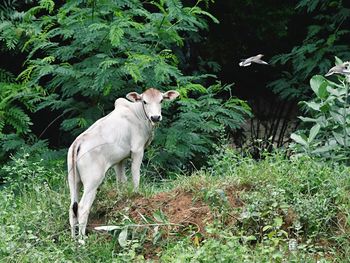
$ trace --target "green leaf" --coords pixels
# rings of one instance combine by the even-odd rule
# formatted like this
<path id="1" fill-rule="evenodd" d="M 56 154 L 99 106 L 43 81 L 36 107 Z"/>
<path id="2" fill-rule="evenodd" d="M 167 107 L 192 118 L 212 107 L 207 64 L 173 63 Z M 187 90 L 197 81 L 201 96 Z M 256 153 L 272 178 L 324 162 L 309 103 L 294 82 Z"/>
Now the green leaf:
<path id="1" fill-rule="evenodd" d="M 167 218 L 166 217 L 162 211 L 163 210 L 159 209 L 153 213 L 153 217 L 154 217 L 156 221 L 163 223 L 166 223 L 167 222 Z"/>
<path id="2" fill-rule="evenodd" d="M 265 232 L 270 229 L 273 228 L 271 225 L 267 225 L 263 227 L 262 231 Z"/>
<path id="3" fill-rule="evenodd" d="M 320 130 L 320 126 L 319 124 L 315 124 L 310 130 L 308 141 L 309 145 L 312 142 L 319 132 Z"/>
<path id="4" fill-rule="evenodd" d="M 274 237 L 275 236 L 277 232 L 275 231 L 271 231 L 267 236 L 269 237 L 267 238 L 271 238 L 270 239 Z"/>
<path id="5" fill-rule="evenodd" d="M 192 9 L 192 13 L 195 14 L 200 14 L 205 15 L 211 18 L 214 23 L 218 24 L 220 23 L 218 19 L 208 12 L 200 9 L 198 8 L 190 8 Z"/>
<path id="6" fill-rule="evenodd" d="M 320 111 L 321 104 L 320 103 L 312 102 L 304 102 L 304 105 L 305 103 L 308 107 L 313 109 L 317 111 Z"/>
<path id="7" fill-rule="evenodd" d="M 127 245 L 127 241 L 128 229 L 126 226 L 120 233 L 118 237 L 118 243 L 119 243 L 121 247 L 125 247 Z"/>
<path id="8" fill-rule="evenodd" d="M 345 95 L 345 90 L 343 89 L 335 89 L 330 86 L 327 86 L 327 91 L 331 94 L 337 97 L 339 97 L 343 95 Z"/>
<path id="9" fill-rule="evenodd" d="M 329 104 L 330 103 L 324 102 L 326 103 L 322 103 L 320 107 L 320 111 L 323 113 L 327 114 L 329 111 L 331 107 Z"/>
<path id="10" fill-rule="evenodd" d="M 343 146 L 345 145 L 344 138 L 344 134 L 342 134 L 332 131 L 332 133 L 334 137 L 339 144 Z"/>
<path id="11" fill-rule="evenodd" d="M 307 141 L 306 141 L 302 138 L 303 137 L 297 134 L 293 133 L 292 133 L 290 137 L 296 142 L 304 146 L 308 147 L 308 145 Z"/>
<path id="12" fill-rule="evenodd" d="M 298 118 L 304 122 L 316 122 L 317 120 L 317 119 L 306 117 L 298 116 Z"/>
<path id="13" fill-rule="evenodd" d="M 281 227 L 283 223 L 283 219 L 281 217 L 277 217 L 275 218 L 274 219 L 274 226 L 278 227 L 279 229 Z"/>
<path id="14" fill-rule="evenodd" d="M 247 237 L 246 236 L 245 241 L 254 241 L 258 239 L 253 235 L 251 235 Z"/>
<path id="15" fill-rule="evenodd" d="M 324 99 L 326 99 L 329 95 L 328 91 L 327 90 L 328 85 L 327 81 L 326 81 L 322 83 L 319 88 L 318 94 L 319 98 Z"/>
<path id="16" fill-rule="evenodd" d="M 115 25 L 113 25 L 110 30 L 109 34 L 109 38 L 113 46 L 118 47 L 124 34 L 124 30 Z"/>
<path id="17" fill-rule="evenodd" d="M 313 76 L 310 80 L 310 86 L 313 91 L 317 96 L 318 92 L 319 87 L 323 81 L 323 77 L 320 75 L 317 75 Z"/>
<path id="18" fill-rule="evenodd" d="M 47 10 L 51 13 L 53 12 L 55 4 L 54 1 L 50 0 L 40 0 L 40 6 Z"/>
<path id="19" fill-rule="evenodd" d="M 327 82 L 325 78 L 323 76 L 319 75 L 316 75 L 311 78 L 310 83 L 311 88 L 318 97 L 323 99 L 324 98 L 327 96 Z"/>
<path id="20" fill-rule="evenodd" d="M 312 151 L 312 153 L 316 154 L 320 153 L 324 153 L 329 152 L 333 150 L 338 146 L 336 145 L 327 145 L 319 147 L 318 148 Z"/>
<path id="21" fill-rule="evenodd" d="M 283 234 L 287 239 L 288 237 L 288 233 L 282 229 L 280 229 L 279 232 L 279 234 Z"/>
<path id="22" fill-rule="evenodd" d="M 327 45 L 332 46 L 336 40 L 337 37 L 336 34 L 331 34 L 327 39 Z"/>
<path id="23" fill-rule="evenodd" d="M 335 120 L 338 124 L 343 125 L 345 120 L 344 121 L 344 117 L 340 114 L 333 111 L 330 111 L 330 115 L 332 116 L 333 120 Z"/>

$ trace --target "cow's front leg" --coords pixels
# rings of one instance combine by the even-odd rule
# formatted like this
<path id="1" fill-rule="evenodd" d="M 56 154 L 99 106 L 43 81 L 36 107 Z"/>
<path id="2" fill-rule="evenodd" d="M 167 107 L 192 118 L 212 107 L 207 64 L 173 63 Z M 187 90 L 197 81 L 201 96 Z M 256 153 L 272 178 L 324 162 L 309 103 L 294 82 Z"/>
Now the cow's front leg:
<path id="1" fill-rule="evenodd" d="M 132 160 L 131 168 L 133 183 L 134 187 L 134 191 L 138 191 L 139 184 L 140 178 L 140 167 L 142 162 L 144 151 L 142 150 L 143 151 L 132 152 L 131 156 Z"/>
<path id="2" fill-rule="evenodd" d="M 125 183 L 127 180 L 127 178 L 125 174 L 125 167 L 126 161 L 124 158 L 124 160 L 114 166 L 114 168 L 116 175 L 117 183 Z"/>

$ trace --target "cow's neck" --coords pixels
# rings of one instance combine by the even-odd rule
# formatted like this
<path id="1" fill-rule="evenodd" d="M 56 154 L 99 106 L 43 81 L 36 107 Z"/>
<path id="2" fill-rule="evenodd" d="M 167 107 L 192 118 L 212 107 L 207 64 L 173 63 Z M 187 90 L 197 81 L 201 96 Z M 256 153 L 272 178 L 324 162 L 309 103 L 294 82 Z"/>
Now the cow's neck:
<path id="1" fill-rule="evenodd" d="M 139 120 L 143 123 L 144 123 L 145 127 L 150 131 L 148 132 L 152 132 L 155 126 L 153 122 L 151 122 L 151 121 L 147 115 L 142 102 L 137 102 L 135 103 L 136 109 L 136 115 Z"/>

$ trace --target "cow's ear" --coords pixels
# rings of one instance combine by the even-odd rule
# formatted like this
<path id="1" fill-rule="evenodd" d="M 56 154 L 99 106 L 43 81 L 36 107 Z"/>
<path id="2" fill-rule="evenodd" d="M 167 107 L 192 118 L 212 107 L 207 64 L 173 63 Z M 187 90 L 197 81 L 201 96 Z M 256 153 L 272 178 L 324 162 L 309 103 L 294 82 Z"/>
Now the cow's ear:
<path id="1" fill-rule="evenodd" d="M 176 91 L 175 90 L 171 90 L 169 91 L 168 91 L 164 93 L 163 94 L 163 99 L 168 100 L 173 100 L 177 98 L 180 94 Z"/>
<path id="2" fill-rule="evenodd" d="M 128 99 L 133 102 L 141 101 L 142 99 L 141 95 L 136 92 L 131 92 L 127 94 L 126 97 Z"/>

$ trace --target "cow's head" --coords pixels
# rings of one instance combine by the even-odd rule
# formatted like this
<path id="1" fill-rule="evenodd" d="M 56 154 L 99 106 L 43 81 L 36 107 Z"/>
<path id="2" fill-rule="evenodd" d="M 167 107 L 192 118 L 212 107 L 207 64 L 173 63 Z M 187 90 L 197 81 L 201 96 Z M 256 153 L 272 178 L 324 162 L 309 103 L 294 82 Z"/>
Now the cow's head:
<path id="1" fill-rule="evenodd" d="M 179 96 L 179 92 L 172 90 L 163 93 L 156 89 L 152 88 L 145 90 L 142 94 L 138 94 L 137 92 L 131 92 L 126 95 L 126 98 L 134 102 L 141 102 L 146 115 L 148 119 L 154 123 L 158 122 L 162 120 L 161 109 L 161 105 L 164 100 L 169 100 L 169 101 L 173 100 Z"/>

